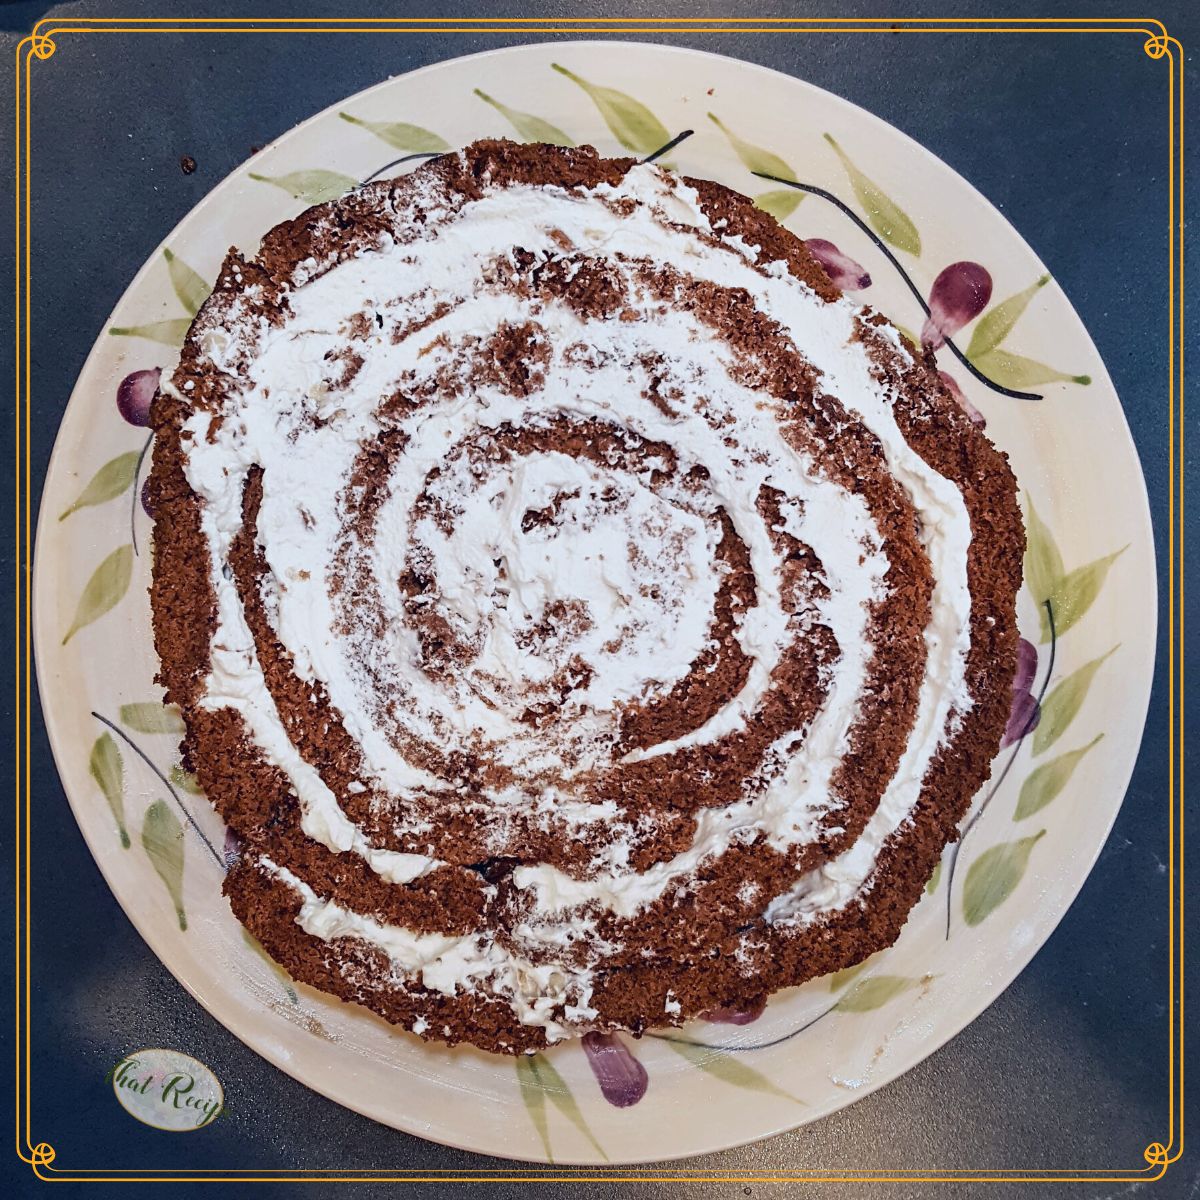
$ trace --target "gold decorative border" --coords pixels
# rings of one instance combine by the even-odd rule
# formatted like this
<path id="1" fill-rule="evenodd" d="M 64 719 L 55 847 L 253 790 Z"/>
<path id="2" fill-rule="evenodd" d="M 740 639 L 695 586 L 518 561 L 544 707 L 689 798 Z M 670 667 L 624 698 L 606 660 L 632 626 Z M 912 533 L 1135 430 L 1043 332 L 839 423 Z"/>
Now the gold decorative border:
<path id="1" fill-rule="evenodd" d="M 190 18 L 43 18 L 16 48 L 16 403 L 16 677 L 15 758 L 16 1153 L 40 1179 L 90 1182 L 285 1181 L 303 1182 L 570 1181 L 684 1182 L 1150 1182 L 1161 1178 L 1184 1150 L 1184 669 L 1183 636 L 1184 549 L 1183 154 L 1184 150 L 1183 47 L 1158 20 L 1117 19 L 781 18 L 583 18 L 568 19 L 506 18 L 302 18 L 262 19 Z M 915 1170 L 888 1173 L 868 1169 L 749 1175 L 648 1168 L 640 1174 L 584 1168 L 566 1175 L 555 1169 L 526 1174 L 502 1167 L 463 1174 L 442 1170 L 409 1173 L 298 1170 L 118 1170 L 55 1167 L 56 1149 L 32 1138 L 30 1007 L 30 730 L 31 724 L 30 557 L 32 549 L 30 439 L 30 290 L 31 286 L 30 79 L 33 60 L 48 60 L 58 48 L 56 39 L 71 33 L 320 33 L 676 33 L 1129 33 L 1143 35 L 1143 51 L 1154 60 L 1167 59 L 1170 161 L 1168 175 L 1168 525 L 1169 699 L 1168 1018 L 1169 1024 L 1168 1127 L 1165 1140 L 1148 1143 L 1142 1168 Z"/>

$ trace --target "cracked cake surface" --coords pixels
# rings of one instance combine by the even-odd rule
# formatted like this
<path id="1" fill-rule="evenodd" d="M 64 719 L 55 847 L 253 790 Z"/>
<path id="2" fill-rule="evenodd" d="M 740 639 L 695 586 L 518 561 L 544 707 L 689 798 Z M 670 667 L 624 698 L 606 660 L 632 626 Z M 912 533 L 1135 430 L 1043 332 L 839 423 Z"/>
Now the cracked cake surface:
<path id="1" fill-rule="evenodd" d="M 224 886 L 235 916 L 296 979 L 362 1005 L 426 1038 L 518 1053 L 585 1032 L 675 1024 L 713 1008 L 752 1006 L 774 991 L 853 964 L 894 941 L 990 767 L 1006 720 L 1017 649 L 1015 606 L 1024 536 L 1008 461 L 956 405 L 928 360 L 879 315 L 842 296 L 799 239 L 725 187 L 593 151 L 482 140 L 397 179 L 367 184 L 269 231 L 253 259 L 232 250 L 153 406 L 154 632 L 167 699 L 184 713 L 184 760 L 242 846 Z"/>

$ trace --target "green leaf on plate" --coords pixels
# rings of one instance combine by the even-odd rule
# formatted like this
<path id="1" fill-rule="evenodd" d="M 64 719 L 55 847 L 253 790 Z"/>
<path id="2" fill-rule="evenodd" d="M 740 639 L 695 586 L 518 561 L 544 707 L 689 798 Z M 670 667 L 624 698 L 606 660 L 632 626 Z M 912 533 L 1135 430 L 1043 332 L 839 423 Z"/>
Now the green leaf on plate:
<path id="1" fill-rule="evenodd" d="M 1024 781 L 1013 817 L 1013 821 L 1020 821 L 1038 812 L 1055 799 L 1069 782 L 1078 764 L 1087 753 L 1104 737 L 1099 733 L 1091 742 L 1075 750 L 1067 752 L 1037 767 Z"/>
<path id="2" fill-rule="evenodd" d="M 671 138 L 669 131 L 646 106 L 624 93 L 589 82 L 557 63 L 552 63 L 552 68 L 574 82 L 586 92 L 598 109 L 612 133 L 623 147 L 639 155 L 646 156 L 663 147 Z"/>
<path id="3" fill-rule="evenodd" d="M 1048 596 L 1052 606 L 1055 632 L 1059 637 L 1081 619 L 1096 599 L 1105 581 L 1110 567 L 1128 546 L 1069 572 L 1055 583 Z M 1043 606 L 1041 610 L 1042 626 L 1041 642 L 1050 641 L 1050 619 Z"/>
<path id="4" fill-rule="evenodd" d="M 169 734 L 181 737 L 186 731 L 177 707 L 156 702 L 140 702 L 120 706 L 120 717 L 121 723 L 138 732 L 150 734 Z"/>
<path id="5" fill-rule="evenodd" d="M 879 975 L 863 979 L 841 997 L 835 1006 L 836 1011 L 853 1013 L 871 1011 L 878 1009 L 903 992 L 921 984 L 923 980 L 892 975 Z"/>
<path id="6" fill-rule="evenodd" d="M 132 337 L 141 337 L 175 347 L 181 345 L 191 324 L 190 318 L 177 318 L 128 327 L 110 327 L 108 331 L 111 336 Z"/>
<path id="7" fill-rule="evenodd" d="M 358 185 L 358 181 L 346 175 L 323 169 L 310 169 L 273 177 L 249 173 L 251 179 L 273 185 L 287 192 L 295 198 L 310 204 L 316 204 L 336 199 Z"/>
<path id="8" fill-rule="evenodd" d="M 1082 385 L 1091 384 L 1091 377 L 1085 374 L 1074 374 L 1060 371 L 1040 362 L 1011 353 L 1000 347 L 981 354 L 968 356 L 973 365 L 990 380 L 1003 386 L 1018 390 L 1052 382 L 1070 382 Z"/>
<path id="9" fill-rule="evenodd" d="M 771 176 L 797 183 L 797 177 L 788 163 L 779 156 L 770 151 L 743 140 L 735 134 L 713 113 L 708 112 L 709 119 L 723 132 L 745 167 L 752 172 Z"/>
<path id="10" fill-rule="evenodd" d="M 778 1096 L 798 1104 L 805 1103 L 777 1085 L 761 1073 L 749 1067 L 731 1055 L 714 1049 L 681 1039 L 664 1039 L 678 1053 L 702 1070 L 727 1083 L 741 1088 Z"/>
<path id="11" fill-rule="evenodd" d="M 62 645 L 66 644 L 74 634 L 111 610 L 122 598 L 128 589 L 131 580 L 133 557 L 132 546 L 127 544 L 116 549 L 103 560 L 90 577 L 79 600 L 73 622 L 62 640 Z"/>
<path id="12" fill-rule="evenodd" d="M 804 193 L 797 190 L 787 189 L 766 191 L 753 198 L 755 206 L 772 216 L 779 222 L 785 221 L 796 209 L 804 197 Z"/>
<path id="13" fill-rule="evenodd" d="M 200 275 L 168 248 L 164 248 L 163 253 L 168 265 L 169 275 L 174 291 L 188 313 L 194 316 L 207 299 L 212 289 Z"/>
<path id="14" fill-rule="evenodd" d="M 187 771 L 179 764 L 174 764 L 170 769 L 169 776 L 171 783 L 181 790 L 193 795 L 204 796 L 204 791 L 195 775 Z"/>
<path id="15" fill-rule="evenodd" d="M 543 1053 L 518 1056 L 517 1073 L 523 1099 L 542 1140 L 549 1160 L 553 1162 L 546 1117 L 545 1102 L 547 1097 L 590 1143 L 599 1155 L 607 1160 L 608 1156 L 590 1130 L 569 1087 Z"/>
<path id="16" fill-rule="evenodd" d="M 894 321 L 892 322 L 896 328 L 908 341 L 914 348 L 920 348 L 920 343 L 915 334 L 907 328 Z"/>
<path id="17" fill-rule="evenodd" d="M 89 771 L 106 798 L 117 822 L 122 846 L 127 849 L 131 846 L 124 819 L 124 783 L 123 762 L 118 748 L 112 736 L 106 732 L 94 742 L 89 761 Z"/>
<path id="18" fill-rule="evenodd" d="M 608 1156 L 590 1130 L 570 1089 L 557 1070 L 544 1054 L 538 1053 L 532 1056 L 533 1073 L 543 1088 L 547 1097 L 590 1143 L 599 1155 L 607 1160 Z"/>
<path id="19" fill-rule="evenodd" d="M 547 1160 L 552 1163 L 554 1161 L 550 1142 L 546 1106 L 546 1093 L 534 1066 L 532 1055 L 520 1054 L 516 1060 L 516 1071 L 522 1099 L 543 1144 Z"/>
<path id="20" fill-rule="evenodd" d="M 869 966 L 874 956 L 872 955 L 860 962 L 829 975 L 830 991 L 836 991 L 845 986 L 855 978 Z"/>
<path id="21" fill-rule="evenodd" d="M 299 999 L 291 978 L 281 965 L 274 960 L 258 940 L 243 925 L 242 934 L 245 944 L 272 969 L 279 979 L 292 1005 L 298 1005 Z"/>
<path id="22" fill-rule="evenodd" d="M 413 153 L 422 152 L 443 152 L 451 148 L 445 140 L 435 133 L 416 125 L 404 122 L 373 122 L 362 119 L 345 112 L 339 112 L 341 119 L 367 130 L 396 149 Z M 328 199 L 333 197 L 326 196 L 322 199 Z"/>
<path id="23" fill-rule="evenodd" d="M 1026 529 L 1027 541 L 1024 559 L 1024 572 L 1026 584 L 1038 607 L 1041 623 L 1041 642 L 1051 641 L 1050 619 L 1044 604 L 1048 599 L 1052 605 L 1055 632 L 1060 635 L 1073 626 L 1088 610 L 1101 590 L 1111 566 L 1127 547 L 1067 573 L 1061 554 L 1049 529 L 1038 515 L 1031 499 L 1026 497 Z"/>
<path id="24" fill-rule="evenodd" d="M 100 468 L 72 505 L 60 515 L 59 520 L 64 520 L 79 509 L 104 503 L 122 494 L 133 484 L 140 455 L 138 451 L 131 451 L 115 457 Z"/>
<path id="25" fill-rule="evenodd" d="M 1051 595 L 1055 587 L 1065 574 L 1064 562 L 1053 535 L 1037 513 L 1031 498 L 1027 496 L 1026 533 L 1026 546 L 1023 563 L 1025 582 L 1044 617 L 1044 603 Z"/>
<path id="26" fill-rule="evenodd" d="M 1024 312 L 1033 296 L 1049 281 L 1050 275 L 1041 276 L 1027 288 L 1002 301 L 981 316 L 973 331 L 967 350 L 967 357 L 974 361 L 976 357 L 995 349 L 1004 341 Z"/>
<path id="27" fill-rule="evenodd" d="M 898 248 L 917 256 L 921 254 L 921 241 L 918 231 L 908 215 L 885 194 L 875 183 L 859 170 L 833 137 L 827 133 L 823 135 L 838 156 L 848 176 L 859 203 L 866 212 L 869 222 L 881 238 Z"/>
<path id="28" fill-rule="evenodd" d="M 1033 736 L 1033 756 L 1041 754 L 1062 735 L 1080 710 L 1098 669 L 1119 648 L 1119 643 L 1106 653 L 1082 666 L 1056 686 L 1047 696 L 1041 706 L 1041 717 Z"/>
<path id="29" fill-rule="evenodd" d="M 566 133 L 548 122 L 531 114 L 512 109 L 478 88 L 474 88 L 474 94 L 505 117 L 525 142 L 551 144 L 566 147 L 572 147 L 576 144 Z"/>
<path id="30" fill-rule="evenodd" d="M 967 925 L 976 926 L 984 920 L 1011 895 L 1024 876 L 1032 849 L 1045 833 L 1044 829 L 1030 837 L 992 847 L 979 856 L 972 864 L 967 874 L 963 889 L 963 914 Z"/>
<path id="31" fill-rule="evenodd" d="M 925 887 L 925 892 L 928 896 L 934 894 L 939 886 L 943 863 L 940 859 Z"/>
<path id="32" fill-rule="evenodd" d="M 146 810 L 142 830 L 142 845 L 153 866 L 165 885 L 175 907 L 180 929 L 186 931 L 187 921 L 184 909 L 182 887 L 184 860 L 184 832 L 180 822 L 164 800 L 157 800 Z"/>

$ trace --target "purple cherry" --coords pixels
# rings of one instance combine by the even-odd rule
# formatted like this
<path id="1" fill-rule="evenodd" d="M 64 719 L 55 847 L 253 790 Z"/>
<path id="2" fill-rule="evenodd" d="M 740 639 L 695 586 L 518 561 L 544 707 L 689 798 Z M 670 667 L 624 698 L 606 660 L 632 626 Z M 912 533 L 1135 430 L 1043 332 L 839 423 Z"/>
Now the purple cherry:
<path id="1" fill-rule="evenodd" d="M 736 1025 L 747 1025 L 760 1018 L 766 1006 L 766 1002 L 764 998 L 752 1005 L 736 1008 L 728 1007 L 709 1010 L 701 1014 L 702 1019 L 712 1023 L 722 1023 Z"/>
<path id="2" fill-rule="evenodd" d="M 1009 718 L 1000 744 L 1002 749 L 1018 742 L 1036 728 L 1040 720 L 1040 706 L 1030 689 L 1035 677 L 1037 668 L 1037 650 L 1033 644 L 1022 638 L 1019 643 L 1017 666 L 1013 681 Z"/>
<path id="3" fill-rule="evenodd" d="M 936 350 L 986 308 L 992 293 L 992 280 L 988 271 L 978 263 L 964 261 L 951 264 L 942 270 L 932 285 L 929 302 L 930 313 L 921 331 L 922 344 Z"/>
<path id="4" fill-rule="evenodd" d="M 142 483 L 140 494 L 140 499 L 141 505 L 146 515 L 152 519 L 156 518 L 156 510 L 151 485 L 151 480 L 149 476 Z"/>
<path id="5" fill-rule="evenodd" d="M 1038 656 L 1036 646 L 1024 638 L 1019 638 L 1017 665 L 1013 683 L 1013 690 L 1029 690 L 1036 675 Z"/>
<path id="6" fill-rule="evenodd" d="M 602 1094 L 609 1103 L 620 1108 L 632 1106 L 642 1099 L 648 1087 L 648 1076 L 645 1068 L 617 1035 L 588 1032 L 582 1039 L 583 1048 L 590 1066 L 598 1081 Z"/>
<path id="7" fill-rule="evenodd" d="M 1000 745 L 1001 750 L 1013 745 L 1035 729 L 1040 721 L 1040 706 L 1029 691 L 1014 692 L 1008 721 Z"/>
<path id="8" fill-rule="evenodd" d="M 809 238 L 805 243 L 811 254 L 823 267 L 833 283 L 842 290 L 854 291 L 865 289 L 871 285 L 871 278 L 861 265 L 841 252 L 835 244 L 820 238 Z"/>
<path id="9" fill-rule="evenodd" d="M 223 855 L 224 863 L 227 869 L 232 868 L 238 861 L 241 855 L 242 843 L 236 832 L 230 827 L 226 827 L 223 849 Z"/>
<path id="10" fill-rule="evenodd" d="M 117 406 L 123 418 L 133 426 L 146 427 L 149 423 L 149 415 L 151 403 L 158 388 L 162 368 L 155 368 L 136 371 L 128 375 L 120 382 L 117 392 Z"/>
<path id="11" fill-rule="evenodd" d="M 938 374 L 947 389 L 960 407 L 974 424 L 981 428 L 985 427 L 986 421 L 983 415 L 968 399 L 955 379 L 945 371 L 938 370 Z"/>

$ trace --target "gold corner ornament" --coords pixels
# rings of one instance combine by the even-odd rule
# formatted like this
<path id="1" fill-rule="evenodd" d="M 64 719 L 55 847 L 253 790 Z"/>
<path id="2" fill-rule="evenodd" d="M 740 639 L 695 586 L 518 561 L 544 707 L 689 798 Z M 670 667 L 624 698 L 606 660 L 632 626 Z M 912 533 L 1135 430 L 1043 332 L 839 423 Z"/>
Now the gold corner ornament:
<path id="1" fill-rule="evenodd" d="M 31 51 L 39 60 L 46 60 L 53 56 L 57 48 L 56 42 L 48 35 L 35 32 L 29 38 Z"/>
<path id="2" fill-rule="evenodd" d="M 1169 51 L 1169 43 L 1174 40 L 1165 31 L 1161 34 L 1149 36 L 1143 46 L 1144 52 L 1153 60 L 1162 59 Z"/>
<path id="3" fill-rule="evenodd" d="M 1168 1152 L 1167 1148 L 1160 1142 L 1152 1142 L 1144 1149 L 1143 1156 L 1149 1167 L 1162 1167 L 1162 1173 L 1165 1173 L 1166 1167 L 1175 1160 Z"/>
<path id="4" fill-rule="evenodd" d="M 48 1166 L 53 1162 L 56 1157 L 56 1152 L 50 1144 L 42 1142 L 36 1145 L 32 1150 L 32 1155 L 30 1161 L 35 1168 L 41 1166 Z"/>

